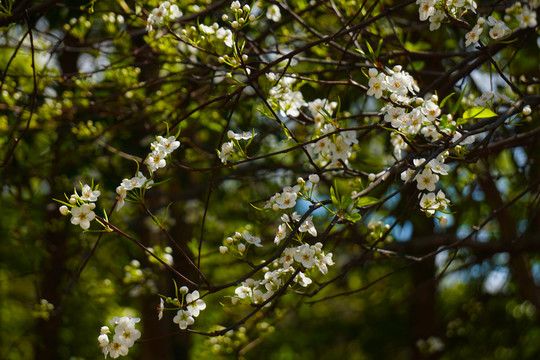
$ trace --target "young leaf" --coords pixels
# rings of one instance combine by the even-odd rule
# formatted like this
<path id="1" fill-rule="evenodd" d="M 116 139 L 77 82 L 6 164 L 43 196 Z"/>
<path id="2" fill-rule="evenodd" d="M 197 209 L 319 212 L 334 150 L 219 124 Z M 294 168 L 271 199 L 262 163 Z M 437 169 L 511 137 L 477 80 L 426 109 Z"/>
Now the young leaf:
<path id="1" fill-rule="evenodd" d="M 374 197 L 364 196 L 366 197 L 361 197 L 356 200 L 356 206 L 361 207 L 366 206 L 379 202 L 379 199 Z"/>
<path id="2" fill-rule="evenodd" d="M 481 107 L 475 107 L 465 111 L 463 114 L 463 118 L 465 119 L 478 118 L 484 118 L 497 116 L 498 114 L 487 108 Z"/>

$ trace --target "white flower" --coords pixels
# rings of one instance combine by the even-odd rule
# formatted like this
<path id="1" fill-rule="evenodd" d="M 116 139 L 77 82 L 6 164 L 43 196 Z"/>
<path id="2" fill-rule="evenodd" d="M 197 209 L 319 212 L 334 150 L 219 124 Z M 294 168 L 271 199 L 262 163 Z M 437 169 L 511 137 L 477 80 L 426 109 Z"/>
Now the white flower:
<path id="1" fill-rule="evenodd" d="M 206 306 L 205 302 L 201 299 L 200 298 L 199 292 L 196 290 L 191 293 L 186 295 L 187 310 L 190 312 L 191 316 L 195 318 L 199 316 L 201 310 L 205 310 Z"/>
<path id="2" fill-rule="evenodd" d="M 368 88 L 367 95 L 369 96 L 373 96 L 378 99 L 382 96 L 383 92 L 387 88 L 387 84 L 385 78 L 385 74 L 383 73 L 373 76 L 371 76 L 372 74 L 373 72 L 371 70 L 375 70 L 375 74 L 377 71 L 374 69 L 370 69 L 370 74 L 370 78 L 368 82 L 369 90 Z"/>
<path id="3" fill-rule="evenodd" d="M 271 20 L 275 22 L 279 22 L 281 19 L 281 15 L 280 8 L 276 5 L 271 5 L 267 10 L 266 15 L 267 19 Z"/>
<path id="4" fill-rule="evenodd" d="M 163 298 L 160 298 L 160 303 L 157 308 L 158 314 L 158 320 L 161 320 L 163 316 L 164 306 L 164 302 Z"/>
<path id="5" fill-rule="evenodd" d="M 262 247 L 261 240 L 259 237 L 256 237 L 246 232 L 245 231 L 242 235 L 242 236 L 245 240 L 248 243 L 254 245 L 258 247 Z"/>
<path id="6" fill-rule="evenodd" d="M 174 4 L 170 6 L 169 11 L 169 18 L 170 20 L 174 20 L 180 17 L 184 14 L 179 10 L 178 5 Z"/>
<path id="7" fill-rule="evenodd" d="M 433 173 L 430 169 L 426 168 L 419 175 L 418 174 L 416 179 L 417 183 L 417 189 L 420 190 L 434 191 L 436 182 L 439 180 L 439 176 Z"/>
<path id="8" fill-rule="evenodd" d="M 234 133 L 233 131 L 229 130 L 227 134 L 227 135 L 229 139 L 242 140 L 249 140 L 257 135 L 257 133 L 253 131 L 254 132 L 250 132 L 244 131 L 241 133 Z"/>
<path id="9" fill-rule="evenodd" d="M 179 328 L 183 330 L 188 328 L 187 327 L 190 325 L 194 324 L 194 319 L 189 310 L 180 310 L 176 313 L 178 314 L 173 318 L 173 322 L 179 325 Z"/>
<path id="10" fill-rule="evenodd" d="M 113 358 L 118 358 L 119 356 L 123 356 L 127 355 L 129 351 L 128 347 L 124 345 L 117 342 L 112 342 L 114 343 L 110 344 L 108 348 L 110 357 Z"/>
<path id="11" fill-rule="evenodd" d="M 168 154 L 164 151 L 154 150 L 149 154 L 145 160 L 145 164 L 148 166 L 150 171 L 153 172 L 160 168 L 162 168 L 166 166 L 166 162 L 165 158 Z"/>
<path id="12" fill-rule="evenodd" d="M 416 3 L 420 5 L 419 10 L 419 17 L 420 21 L 424 21 L 428 19 L 431 15 L 433 15 L 435 11 L 434 4 L 435 4 L 435 0 L 417 0 L 417 2 Z"/>
<path id="13" fill-rule="evenodd" d="M 309 286 L 312 282 L 313 281 L 302 272 L 299 272 L 297 276 L 295 277 L 294 281 L 298 283 L 300 285 L 304 287 L 305 287 Z"/>
<path id="14" fill-rule="evenodd" d="M 152 181 L 151 181 L 147 183 L 147 178 L 139 171 L 136 176 L 130 179 L 123 179 L 120 186 L 121 186 L 127 191 L 137 188 L 145 187 L 149 189 L 151 187 L 150 185 L 154 182 Z M 117 189 L 117 194 L 118 192 L 118 187 Z"/>
<path id="15" fill-rule="evenodd" d="M 304 244 L 298 247 L 297 247 L 296 251 L 294 254 L 294 260 L 300 263 L 306 268 L 312 268 L 315 263 L 314 254 L 315 256 L 315 252 L 308 244 Z"/>
<path id="16" fill-rule="evenodd" d="M 479 25 L 478 24 L 474 26 L 472 30 L 465 35 L 466 40 L 465 44 L 466 48 L 472 44 L 476 44 L 479 40 L 480 35 L 484 29 Z"/>
<path id="17" fill-rule="evenodd" d="M 284 223 L 283 223 L 278 226 L 278 231 L 274 239 L 274 243 L 277 244 L 279 244 L 281 240 L 285 238 L 286 237 L 287 229 L 287 225 Z"/>
<path id="18" fill-rule="evenodd" d="M 284 268 L 289 268 L 287 267 L 291 266 L 294 261 L 294 257 L 296 250 L 296 248 L 286 248 L 283 252 L 279 260 L 279 263 L 282 263 Z"/>
<path id="19" fill-rule="evenodd" d="M 443 216 L 439 219 L 439 222 L 442 227 L 446 227 L 448 223 L 448 221 L 447 217 Z"/>
<path id="20" fill-rule="evenodd" d="M 81 200 L 86 201 L 95 202 L 100 195 L 100 191 L 96 190 L 92 191 L 91 187 L 90 186 L 85 184 L 82 189 L 81 195 L 80 198 Z"/>
<path id="21" fill-rule="evenodd" d="M 435 193 L 430 193 L 426 194 L 423 194 L 420 201 L 420 206 L 422 210 L 430 214 L 434 214 L 436 209 L 437 210 Z"/>
<path id="22" fill-rule="evenodd" d="M 115 329 L 115 334 L 113 338 L 113 341 L 125 346 L 128 348 L 134 345 L 135 341 L 139 339 L 141 335 L 140 331 L 134 328 L 134 322 L 126 327 L 123 327 L 119 324 Z"/>
<path id="23" fill-rule="evenodd" d="M 529 9 L 528 5 L 523 5 L 521 13 L 516 14 L 516 19 L 519 23 L 519 27 L 522 28 L 532 27 L 536 27 L 537 23 L 537 19 L 536 12 Z"/>
<path id="24" fill-rule="evenodd" d="M 492 16 L 490 16 L 487 21 L 488 25 L 492 26 L 491 30 L 489 32 L 490 37 L 494 39 L 498 39 L 504 37 L 507 32 L 508 31 L 509 31 L 508 27 L 506 26 L 504 22 L 496 19 Z"/>
<path id="25" fill-rule="evenodd" d="M 71 223 L 75 225 L 80 225 L 83 230 L 87 230 L 90 226 L 90 222 L 95 218 L 95 213 L 91 209 L 90 204 L 84 204 L 79 207 L 73 207 L 71 211 L 72 214 Z"/>
<path id="26" fill-rule="evenodd" d="M 313 223 L 312 218 L 314 217 L 310 216 L 302 223 L 303 224 L 299 227 L 299 231 L 302 232 L 308 232 L 314 237 L 318 236 L 317 235 L 317 231 Z"/>
<path id="27" fill-rule="evenodd" d="M 318 175 L 316 174 L 312 174 L 310 175 L 309 176 L 309 181 L 314 184 L 315 184 L 319 183 L 320 179 Z"/>
<path id="28" fill-rule="evenodd" d="M 352 130 L 350 131 L 346 131 L 341 133 L 343 140 L 347 145 L 351 145 L 359 143 L 358 142 L 358 140 L 356 136 L 356 131 Z"/>
<path id="29" fill-rule="evenodd" d="M 234 12 L 238 11 L 241 7 L 241 5 L 239 1 L 236 0 L 231 3 L 231 10 Z"/>
<path id="30" fill-rule="evenodd" d="M 180 146 L 180 141 L 177 141 L 175 137 L 171 136 L 167 138 L 165 138 L 161 136 L 157 136 L 157 142 L 152 143 L 151 146 L 153 145 L 156 149 L 154 150 L 163 151 L 167 154 L 171 153 Z"/>

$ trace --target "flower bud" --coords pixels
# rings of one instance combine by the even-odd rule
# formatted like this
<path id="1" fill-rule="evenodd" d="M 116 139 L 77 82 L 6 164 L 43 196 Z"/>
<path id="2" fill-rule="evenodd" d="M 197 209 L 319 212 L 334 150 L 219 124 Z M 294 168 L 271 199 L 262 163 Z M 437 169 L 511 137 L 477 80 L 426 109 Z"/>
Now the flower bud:
<path id="1" fill-rule="evenodd" d="M 252 14 L 249 16 L 249 21 L 252 22 L 254 22 L 256 20 L 256 16 Z"/>
<path id="2" fill-rule="evenodd" d="M 237 21 L 233 21 L 231 24 L 231 25 L 234 29 L 238 28 L 239 25 Z"/>
<path id="3" fill-rule="evenodd" d="M 224 21 L 228 21 L 228 15 L 224 14 L 222 16 L 222 20 Z"/>
<path id="4" fill-rule="evenodd" d="M 179 290 L 179 292 L 183 295 L 187 294 L 189 291 L 188 287 L 186 286 L 182 286 Z"/>
<path id="5" fill-rule="evenodd" d="M 309 175 L 309 181 L 310 181 L 314 184 L 315 184 L 319 183 L 320 179 L 318 175 L 316 174 L 313 174 Z"/>
<path id="6" fill-rule="evenodd" d="M 61 214 L 65 216 L 66 215 L 67 215 L 69 211 L 67 206 L 64 205 L 60 207 L 59 210 Z"/>
<path id="7" fill-rule="evenodd" d="M 226 243 L 228 244 L 232 244 L 233 242 L 233 238 L 231 237 L 227 237 L 225 240 Z"/>
<path id="8" fill-rule="evenodd" d="M 374 181 L 376 179 L 376 175 L 372 173 L 371 172 L 368 176 L 369 181 Z"/>
<path id="9" fill-rule="evenodd" d="M 242 243 L 241 242 L 238 246 L 238 251 L 242 253 L 244 252 L 246 248 L 244 244 Z"/>
<path id="10" fill-rule="evenodd" d="M 248 59 L 248 55 L 247 54 L 243 54 L 242 57 L 242 59 L 245 63 Z"/>
<path id="11" fill-rule="evenodd" d="M 448 220 L 445 216 L 442 216 L 439 220 L 440 225 L 443 227 L 447 226 Z"/>
<path id="12" fill-rule="evenodd" d="M 94 210 L 96 206 L 96 204 L 94 203 L 90 203 L 89 205 L 88 203 L 90 210 Z"/>
<path id="13" fill-rule="evenodd" d="M 526 116 L 530 115 L 532 111 L 530 106 L 529 105 L 525 105 L 527 106 L 524 106 L 522 110 L 522 114 Z"/>
<path id="14" fill-rule="evenodd" d="M 222 254 L 226 254 L 228 250 L 229 249 L 225 246 L 220 246 L 219 248 L 219 252 Z"/>

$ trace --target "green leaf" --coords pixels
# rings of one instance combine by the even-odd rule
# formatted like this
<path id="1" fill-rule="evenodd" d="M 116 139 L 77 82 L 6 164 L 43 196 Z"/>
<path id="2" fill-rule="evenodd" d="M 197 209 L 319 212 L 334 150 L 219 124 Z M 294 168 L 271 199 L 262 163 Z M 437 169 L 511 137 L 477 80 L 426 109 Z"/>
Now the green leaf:
<path id="1" fill-rule="evenodd" d="M 339 199 L 336 195 L 336 192 L 333 186 L 332 188 L 331 186 L 330 190 L 331 198 L 332 202 L 337 209 L 340 209 L 340 204 Z"/>
<path id="2" fill-rule="evenodd" d="M 467 83 L 463 89 L 460 95 L 453 108 L 452 109 L 451 114 L 455 114 L 459 108 L 459 107 L 461 104 L 463 98 L 466 92 L 468 85 Z"/>
<path id="3" fill-rule="evenodd" d="M 498 114 L 487 108 L 481 107 L 475 107 L 470 109 L 469 109 L 464 112 L 463 117 L 464 119 L 479 118 L 484 118 L 497 116 Z"/>
<path id="4" fill-rule="evenodd" d="M 351 214 L 346 214 L 344 215 L 345 219 L 346 219 L 354 223 L 360 220 L 361 220 L 362 216 L 358 213 L 355 213 Z"/>
<path id="5" fill-rule="evenodd" d="M 343 195 L 341 198 L 341 202 L 343 209 L 345 209 L 349 207 L 349 206 L 353 204 L 353 200 L 351 196 L 349 195 Z"/>
<path id="6" fill-rule="evenodd" d="M 379 200 L 378 198 L 366 196 L 367 197 L 361 197 L 356 200 L 356 206 L 361 207 L 366 206 L 379 202 Z"/>
<path id="7" fill-rule="evenodd" d="M 452 97 L 452 96 L 456 94 L 454 92 L 450 94 L 443 99 L 439 105 L 440 108 L 443 108 L 444 105 L 448 99 Z"/>

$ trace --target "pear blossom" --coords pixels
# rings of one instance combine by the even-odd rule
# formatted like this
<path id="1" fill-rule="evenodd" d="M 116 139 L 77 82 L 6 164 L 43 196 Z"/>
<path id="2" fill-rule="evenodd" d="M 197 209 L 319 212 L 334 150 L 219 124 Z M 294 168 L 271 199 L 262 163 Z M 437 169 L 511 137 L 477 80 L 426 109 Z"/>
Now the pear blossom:
<path id="1" fill-rule="evenodd" d="M 465 44 L 466 48 L 472 44 L 474 44 L 478 43 L 480 35 L 484 29 L 477 24 L 472 28 L 470 32 L 468 32 L 465 36 L 466 40 Z"/>
<path id="2" fill-rule="evenodd" d="M 293 264 L 294 260 L 294 255 L 297 249 L 293 248 L 286 248 L 283 252 L 279 260 L 279 263 L 282 263 L 284 268 L 287 268 Z"/>
<path id="3" fill-rule="evenodd" d="M 294 260 L 300 263 L 306 268 L 312 268 L 315 263 L 314 257 L 315 253 L 315 252 L 308 244 L 304 244 L 300 246 L 299 246 L 294 254 Z"/>
<path id="4" fill-rule="evenodd" d="M 100 195 L 100 191 L 96 190 L 92 190 L 90 186 L 86 184 L 82 187 L 82 189 L 80 199 L 84 201 L 86 201 L 95 202 Z"/>
<path id="5" fill-rule="evenodd" d="M 369 90 L 368 88 L 367 95 L 369 96 L 373 96 L 378 99 L 382 97 L 384 89 L 385 91 L 387 86 L 384 72 L 377 74 L 377 70 L 371 68 L 369 71 L 370 78 L 368 82 Z"/>
<path id="6" fill-rule="evenodd" d="M 254 245 L 258 247 L 262 247 L 261 240 L 260 238 L 252 235 L 247 232 L 243 232 L 242 236 L 247 243 Z"/>
<path id="7" fill-rule="evenodd" d="M 347 145 L 351 145 L 359 143 L 356 135 L 356 131 L 352 130 L 349 131 L 345 131 L 341 133 L 343 140 Z"/>
<path id="8" fill-rule="evenodd" d="M 177 141 L 175 137 L 171 136 L 167 138 L 165 138 L 161 136 L 157 136 L 157 141 L 151 144 L 151 148 L 154 150 L 163 151 L 167 154 L 171 153 L 180 146 L 180 141 Z"/>
<path id="9" fill-rule="evenodd" d="M 267 19 L 271 20 L 275 22 L 279 22 L 281 19 L 281 14 L 279 6 L 275 5 L 271 5 L 267 10 L 266 15 Z"/>
<path id="10" fill-rule="evenodd" d="M 194 318 L 190 312 L 189 310 L 184 310 L 180 309 L 182 310 L 178 310 L 177 315 L 173 318 L 173 322 L 179 325 L 179 328 L 183 330 L 187 329 L 187 327 L 194 324 Z"/>
<path id="11" fill-rule="evenodd" d="M 160 303 L 157 308 L 158 314 L 158 320 L 161 320 L 163 316 L 164 308 L 164 302 L 163 298 L 160 298 Z"/>
<path id="12" fill-rule="evenodd" d="M 124 345 L 117 342 L 114 342 L 108 346 L 108 352 L 112 359 L 113 358 L 117 358 L 120 356 L 125 356 L 127 355 L 129 351 L 128 347 Z"/>
<path id="13" fill-rule="evenodd" d="M 302 232 L 308 232 L 314 237 L 318 236 L 317 235 L 317 231 L 312 220 L 313 218 L 312 216 L 308 216 L 306 219 L 299 228 L 299 231 Z"/>
<path id="14" fill-rule="evenodd" d="M 201 299 L 200 298 L 199 292 L 196 290 L 191 293 L 186 295 L 187 310 L 188 310 L 193 318 L 198 317 L 200 313 L 200 311 L 205 309 L 206 307 L 206 303 Z"/>
<path id="15" fill-rule="evenodd" d="M 76 206 L 72 208 L 71 213 L 72 214 L 71 223 L 75 225 L 80 225 L 83 230 L 87 230 L 90 226 L 90 222 L 95 218 L 95 214 L 92 210 L 91 206 L 88 204 L 84 204 L 79 207 Z"/>
<path id="16" fill-rule="evenodd" d="M 280 243 L 280 241 L 284 239 L 286 236 L 286 232 L 287 226 L 285 223 L 278 225 L 278 231 L 274 239 L 274 242 L 276 245 Z"/>
<path id="17" fill-rule="evenodd" d="M 417 189 L 420 190 L 434 191 L 436 182 L 439 180 L 439 176 L 435 174 L 430 170 L 432 169 L 425 168 L 421 173 L 417 175 L 416 179 L 417 183 Z"/>
<path id="18" fill-rule="evenodd" d="M 181 17 L 183 14 L 179 9 L 178 5 L 174 4 L 170 6 L 169 11 L 169 18 L 170 20 L 174 20 Z"/>
<path id="19" fill-rule="evenodd" d="M 230 155 L 231 155 L 234 148 L 234 146 L 233 142 L 227 142 L 222 144 L 221 150 L 219 153 L 219 157 L 222 162 L 222 163 L 226 164 Z"/>
<path id="20" fill-rule="evenodd" d="M 241 133 L 234 133 L 233 131 L 229 130 L 227 134 L 227 135 L 229 139 L 240 140 L 249 140 L 257 135 L 257 133 L 253 131 L 253 132 L 244 131 Z"/>

